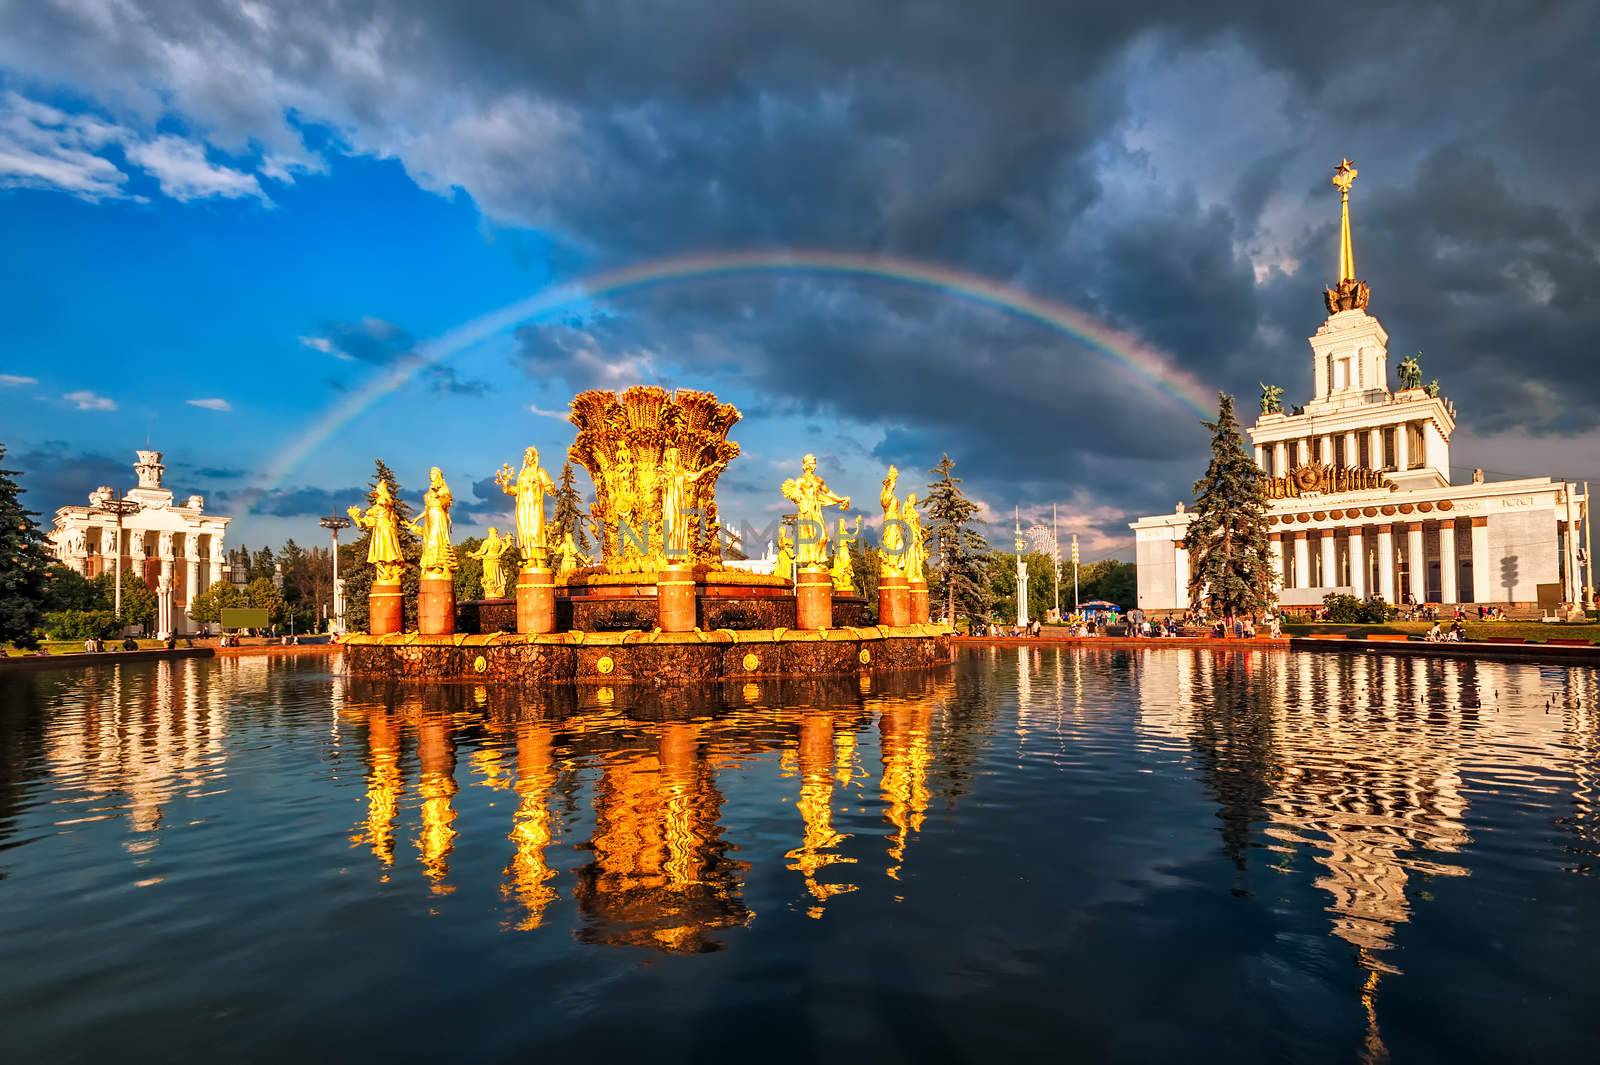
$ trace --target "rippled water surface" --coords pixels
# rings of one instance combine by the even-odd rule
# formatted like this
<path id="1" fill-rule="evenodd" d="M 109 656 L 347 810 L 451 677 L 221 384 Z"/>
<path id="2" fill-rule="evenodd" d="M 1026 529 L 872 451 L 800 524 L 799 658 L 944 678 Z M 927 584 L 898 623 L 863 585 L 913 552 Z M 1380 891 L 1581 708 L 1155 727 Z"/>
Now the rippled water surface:
<path id="1" fill-rule="evenodd" d="M 1329 655 L 1003 648 L 964 651 L 948 670 L 846 683 L 748 685 L 657 699 L 602 689 L 539 707 L 495 688 L 378 686 L 340 676 L 338 659 L 236 658 L 0 674 L 0 1044 L 15 1062 L 227 1060 L 613 1060 L 626 1053 L 657 1061 L 1154 1059 L 1479 1060 L 1588 1058 L 1600 1019 L 1600 694 L 1593 670 Z"/>

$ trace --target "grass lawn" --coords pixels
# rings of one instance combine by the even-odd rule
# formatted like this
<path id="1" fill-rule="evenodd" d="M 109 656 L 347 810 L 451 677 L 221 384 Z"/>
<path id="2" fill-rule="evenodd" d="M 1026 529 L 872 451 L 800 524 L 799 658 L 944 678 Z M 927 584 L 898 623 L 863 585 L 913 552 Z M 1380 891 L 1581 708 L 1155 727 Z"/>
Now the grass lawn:
<path id="1" fill-rule="evenodd" d="M 1577 639 L 1600 641 L 1600 623 L 1547 623 L 1523 621 L 1481 622 L 1468 620 L 1464 624 L 1468 640 L 1483 640 L 1491 638 L 1519 638 L 1542 642 L 1552 639 Z M 1284 623 L 1283 628 L 1286 634 L 1299 636 L 1315 633 L 1344 633 L 1355 639 L 1368 634 L 1405 634 L 1424 635 L 1432 625 L 1425 621 L 1393 621 L 1381 624 L 1361 625 L 1343 625 L 1323 623 Z M 1448 619 L 1441 619 L 1441 627 L 1447 631 L 1451 623 Z"/>

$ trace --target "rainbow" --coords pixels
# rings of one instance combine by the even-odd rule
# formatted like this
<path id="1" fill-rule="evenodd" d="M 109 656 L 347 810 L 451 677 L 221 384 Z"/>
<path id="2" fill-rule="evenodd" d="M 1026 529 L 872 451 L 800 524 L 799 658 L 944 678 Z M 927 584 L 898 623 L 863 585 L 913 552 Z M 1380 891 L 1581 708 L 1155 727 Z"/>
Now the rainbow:
<path id="1" fill-rule="evenodd" d="M 546 288 L 526 298 L 483 315 L 420 345 L 412 358 L 374 375 L 365 385 L 349 393 L 273 458 L 247 496 L 245 509 L 248 513 L 261 494 L 274 488 L 345 425 L 419 373 L 514 325 L 591 301 L 658 286 L 716 277 L 770 273 L 797 273 L 879 280 L 930 290 L 1011 314 L 1077 340 L 1200 416 L 1211 417 L 1214 394 L 1168 356 L 1127 333 L 1108 326 L 1082 312 L 984 277 L 905 258 L 847 253 L 785 250 L 698 254 L 669 257 L 594 274 Z"/>

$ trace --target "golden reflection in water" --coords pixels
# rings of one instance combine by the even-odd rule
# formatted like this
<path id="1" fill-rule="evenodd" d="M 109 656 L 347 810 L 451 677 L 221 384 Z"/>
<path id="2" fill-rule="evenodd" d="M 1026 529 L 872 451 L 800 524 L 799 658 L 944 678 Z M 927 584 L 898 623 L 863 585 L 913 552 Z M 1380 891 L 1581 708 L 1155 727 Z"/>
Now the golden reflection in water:
<path id="1" fill-rule="evenodd" d="M 580 937 L 589 942 L 650 947 L 671 952 L 695 953 L 720 949 L 713 930 L 743 925 L 754 915 L 743 905 L 741 875 L 748 865 L 728 859 L 719 821 L 724 800 L 701 748 L 702 722 L 668 722 L 657 726 L 658 738 L 653 747 L 613 750 L 601 756 L 601 776 L 595 787 L 595 829 L 589 845 L 594 859 L 579 871 L 575 894 L 587 921 Z"/>
<path id="2" fill-rule="evenodd" d="M 416 848 L 434 894 L 447 894 L 455 890 L 447 881 L 448 861 L 457 833 L 453 826 L 456 816 L 452 800 L 458 789 L 455 779 L 455 744 L 449 718 L 439 715 L 426 715 L 418 724 L 418 755 L 420 767 L 419 792 L 422 798 L 420 813 L 421 821 Z"/>
<path id="3" fill-rule="evenodd" d="M 514 846 L 512 857 L 504 871 L 503 896 L 516 902 L 521 908 L 521 917 L 510 926 L 519 931 L 530 931 L 540 927 L 546 909 L 559 895 L 548 883 L 557 875 L 546 862 L 545 851 L 554 839 L 554 818 L 550 805 L 550 794 L 557 777 L 554 753 L 554 732 L 548 725 L 525 722 L 515 730 L 517 777 L 514 787 L 519 800 L 509 838 Z"/>
<path id="4" fill-rule="evenodd" d="M 353 845 L 366 845 L 384 867 L 392 867 L 394 858 L 394 822 L 404 786 L 400 765 L 401 743 L 399 725 L 384 707 L 372 707 L 366 713 L 368 745 L 366 793 L 367 815 L 350 838 Z"/>
<path id="5" fill-rule="evenodd" d="M 800 845 L 786 853 L 789 870 L 801 872 L 807 891 L 815 902 L 806 911 L 810 918 L 821 919 L 826 901 L 834 896 L 856 891 L 856 885 L 845 883 L 823 883 L 816 878 L 819 871 L 836 864 L 853 864 L 856 859 L 840 854 L 836 849 L 847 837 L 834 828 L 832 818 L 833 790 L 840 757 L 835 741 L 834 717 L 826 710 L 810 709 L 801 712 L 797 752 L 800 787 L 796 805 L 802 819 L 803 833 Z"/>
<path id="6" fill-rule="evenodd" d="M 899 879 L 910 834 L 921 831 L 929 804 L 928 771 L 932 759 L 930 733 L 933 710 L 931 699 L 884 701 L 879 715 L 880 749 L 883 769 L 880 781 L 880 792 L 891 827 L 888 850 L 891 864 L 886 871 L 891 878 Z"/>

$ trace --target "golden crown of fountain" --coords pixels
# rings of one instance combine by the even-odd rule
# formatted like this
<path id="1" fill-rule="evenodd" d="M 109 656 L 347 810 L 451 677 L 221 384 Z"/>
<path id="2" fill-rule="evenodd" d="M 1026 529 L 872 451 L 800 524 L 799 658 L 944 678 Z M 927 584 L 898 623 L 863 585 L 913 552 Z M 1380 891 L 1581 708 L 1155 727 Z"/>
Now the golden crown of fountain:
<path id="1" fill-rule="evenodd" d="M 699 512 L 700 520 L 683 523 L 688 562 L 712 567 L 720 561 L 719 523 L 715 491 L 720 472 L 740 453 L 739 445 L 726 437 L 741 417 L 739 409 L 708 392 L 686 389 L 671 391 L 655 386 L 635 386 L 619 394 L 606 389 L 581 392 L 571 402 L 569 420 L 578 430 L 568 454 L 589 472 L 596 494 L 590 512 L 601 547 L 601 569 L 610 572 L 650 572 L 665 567 L 664 535 L 685 512 Z"/>

